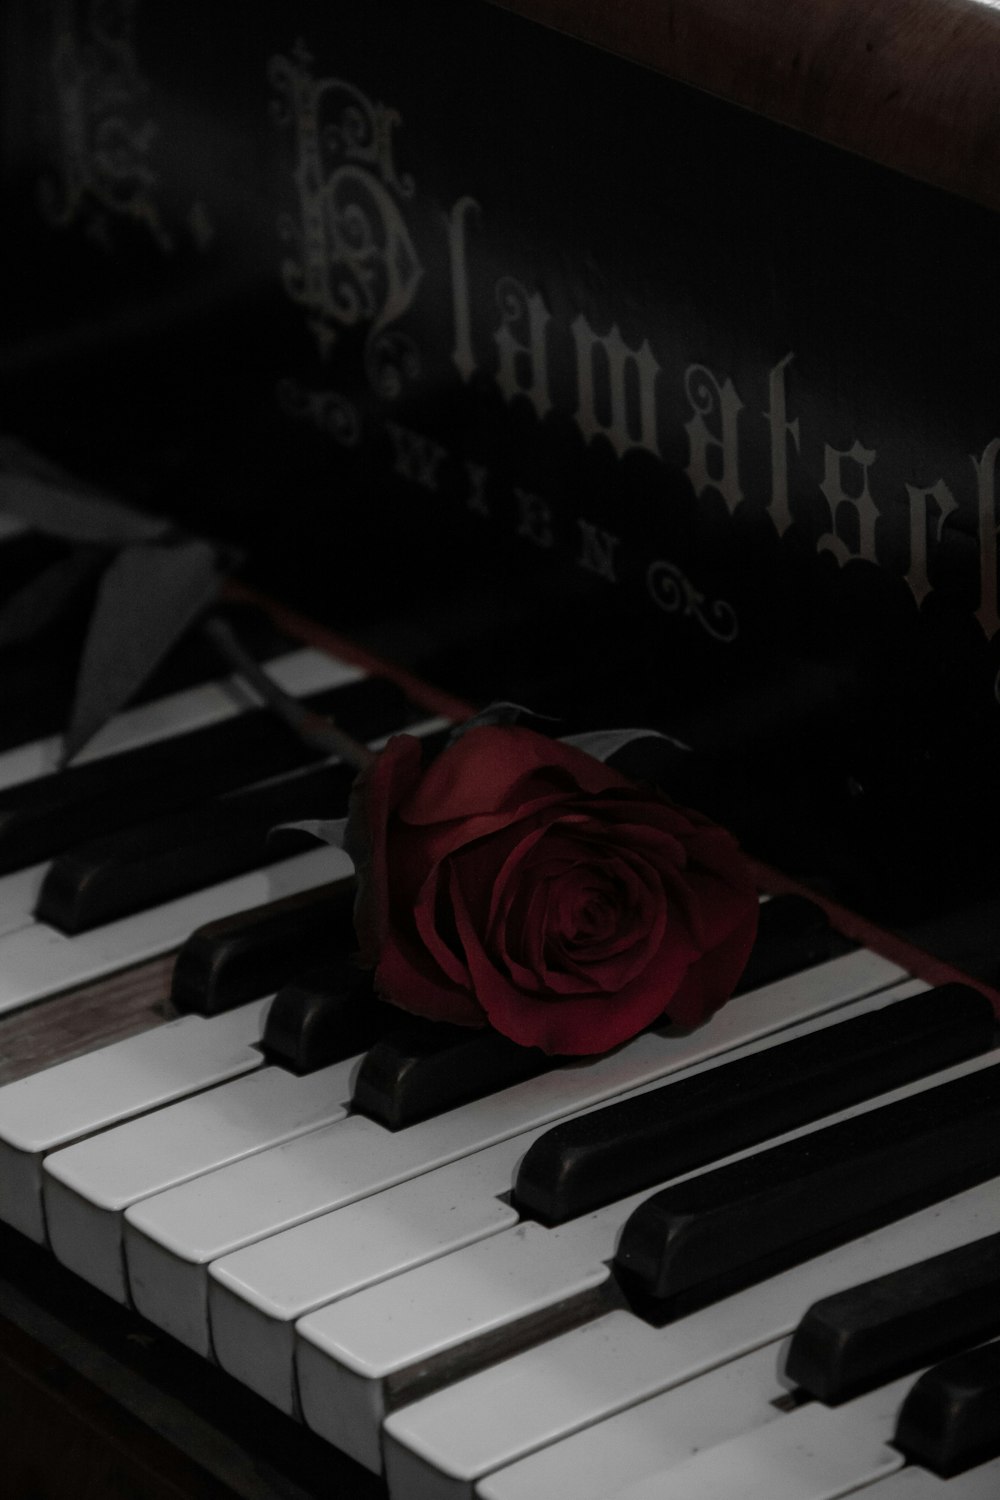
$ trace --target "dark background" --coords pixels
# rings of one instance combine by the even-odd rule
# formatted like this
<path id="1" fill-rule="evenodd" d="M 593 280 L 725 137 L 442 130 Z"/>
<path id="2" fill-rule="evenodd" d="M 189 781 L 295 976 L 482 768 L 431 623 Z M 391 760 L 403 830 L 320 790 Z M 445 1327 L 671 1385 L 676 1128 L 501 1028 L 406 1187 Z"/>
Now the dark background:
<path id="1" fill-rule="evenodd" d="M 753 849 L 886 920 L 911 924 L 993 890 L 998 647 L 979 628 L 975 455 L 996 435 L 997 223 L 992 214 L 477 2 L 195 6 L 194 0 L 54 6 L 7 0 L 2 58 L 5 296 L 0 366 L 3 425 L 80 474 L 196 530 L 239 544 L 245 578 L 476 701 L 506 696 L 579 721 L 656 723 L 688 739 L 699 753 L 689 793 L 735 826 Z M 340 330 L 325 358 L 282 280 L 283 220 L 297 222 L 295 129 L 279 120 L 273 58 L 291 58 L 301 42 L 315 78 L 338 78 L 393 112 L 393 162 L 414 192 L 393 194 L 424 271 L 412 302 L 387 329 L 420 359 L 390 394 L 373 382 L 365 354 L 371 319 Z M 658 363 L 659 457 L 634 449 L 619 459 L 603 437 L 585 442 L 575 422 L 571 323 L 581 312 L 601 335 L 616 323 L 630 348 L 648 338 Z M 687 478 L 685 369 L 702 362 L 739 390 L 743 503 L 732 516 L 715 490 L 696 497 Z M 541 420 L 524 396 L 506 402 L 496 383 L 497 281 L 510 276 L 543 296 L 551 314 L 551 411 Z M 871 475 L 883 567 L 816 552 L 830 515 L 820 492 L 824 443 L 846 450 L 856 439 L 879 454 Z M 922 609 L 902 580 L 910 556 L 905 484 L 928 486 L 943 477 L 960 505 L 946 526 Z M 793 349 L 787 396 L 802 439 L 788 459 L 793 525 L 779 539 L 771 522 L 767 371 Z M 444 215 L 466 194 L 480 206 L 468 219 L 470 294 L 478 368 L 467 383 L 456 372 Z M 668 559 L 705 603 L 728 601 L 740 620 L 736 641 L 714 639 L 696 609 L 665 611 L 649 597 L 646 568 Z M 358 443 L 348 446 L 279 399 L 287 385 L 336 392 L 355 408 Z M 398 475 L 390 423 L 444 448 L 435 491 Z M 618 536 L 615 584 L 579 566 L 579 518 Z M 551 510 L 552 546 L 519 534 L 517 490 L 541 496 Z M 469 507 L 465 463 L 486 466 L 489 515 Z M 78 107 L 72 150 L 66 132 L 70 97 Z M 329 139 L 324 171 L 344 162 Z"/>

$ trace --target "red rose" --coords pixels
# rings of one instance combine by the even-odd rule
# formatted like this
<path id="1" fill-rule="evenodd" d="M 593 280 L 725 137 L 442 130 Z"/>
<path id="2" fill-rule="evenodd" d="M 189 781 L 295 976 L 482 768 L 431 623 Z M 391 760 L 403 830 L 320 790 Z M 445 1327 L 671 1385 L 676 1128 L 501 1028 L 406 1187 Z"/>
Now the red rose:
<path id="1" fill-rule="evenodd" d="M 521 1044 L 558 1054 L 598 1054 L 630 1038 L 664 1014 L 684 1026 L 702 1021 L 728 998 L 746 963 L 757 928 L 757 894 L 732 837 L 697 814 L 673 806 L 652 787 L 638 785 L 580 749 L 520 727 L 471 727 L 424 769 L 418 739 L 397 735 L 357 779 L 347 840 L 359 871 L 357 925 L 363 960 L 376 964 L 376 987 L 394 1004 L 432 1019 L 493 1028 Z"/>

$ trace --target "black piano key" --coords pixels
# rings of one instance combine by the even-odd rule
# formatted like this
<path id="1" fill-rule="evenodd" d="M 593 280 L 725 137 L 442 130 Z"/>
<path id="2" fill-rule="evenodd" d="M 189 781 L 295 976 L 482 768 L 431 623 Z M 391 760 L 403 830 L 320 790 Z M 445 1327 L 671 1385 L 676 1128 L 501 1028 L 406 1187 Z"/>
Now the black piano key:
<path id="1" fill-rule="evenodd" d="M 838 1403 L 870 1387 L 884 1382 L 1000 1332 L 1000 1234 L 993 1234 L 820 1300 L 807 1309 L 792 1338 L 785 1364 L 785 1375 L 805 1392 L 828 1404 Z"/>
<path id="2" fill-rule="evenodd" d="M 68 934 L 76 934 L 281 859 L 287 851 L 282 841 L 267 836 L 280 823 L 322 814 L 333 818 L 345 814 L 355 768 L 344 765 L 323 766 L 236 791 L 219 799 L 85 843 L 57 857 L 43 880 L 34 916 Z"/>
<path id="3" fill-rule="evenodd" d="M 912 1462 L 948 1479 L 1000 1454 L 1000 1343 L 992 1342 L 954 1356 L 925 1372 L 910 1391 L 901 1406 L 893 1443 Z"/>
<path id="4" fill-rule="evenodd" d="M 88 839 L 159 816 L 199 800 L 316 762 L 316 758 L 284 724 L 263 708 L 162 741 L 103 758 L 0 791 L 0 874 L 41 861 Z M 316 713 L 338 717 L 356 738 L 367 740 L 412 721 L 415 715 L 399 688 L 384 679 L 367 678 L 302 699 Z"/>
<path id="5" fill-rule="evenodd" d="M 412 1017 L 405 1019 L 371 1048 L 362 1062 L 351 1099 L 354 1110 L 396 1130 L 535 1075 L 554 1065 L 554 1059 L 537 1049 L 520 1046 L 490 1028 L 475 1029 Z"/>
<path id="6" fill-rule="evenodd" d="M 808 898 L 793 894 L 781 894 L 761 904 L 755 945 L 736 989 L 740 993 L 761 987 L 848 952 L 855 944 L 834 930 L 822 908 Z"/>
<path id="7" fill-rule="evenodd" d="M 301 1076 L 368 1050 L 397 1019 L 400 1012 L 375 997 L 372 971 L 361 969 L 348 958 L 332 957 L 327 963 L 283 985 L 269 1008 L 260 1047 L 268 1061 Z"/>
<path id="8" fill-rule="evenodd" d="M 793 1140 L 669 1187 L 647 1199 L 626 1221 L 613 1264 L 617 1278 L 637 1313 L 659 1324 L 973 1185 L 1000 1172 L 1000 1066 L 992 1066 Z"/>
<path id="9" fill-rule="evenodd" d="M 552 1226 L 664 1181 L 988 1049 L 995 1036 L 995 1013 L 983 994 L 956 983 L 906 998 L 885 1008 L 831 1026 L 556 1125 L 539 1137 L 526 1153 L 519 1168 L 513 1198 L 522 1212 Z"/>
<path id="10" fill-rule="evenodd" d="M 353 925 L 354 881 L 343 880 L 278 900 L 208 924 L 196 930 L 179 950 L 172 977 L 171 1002 L 176 1010 L 210 1016 L 275 991 L 295 975 L 352 951 L 355 942 Z"/>

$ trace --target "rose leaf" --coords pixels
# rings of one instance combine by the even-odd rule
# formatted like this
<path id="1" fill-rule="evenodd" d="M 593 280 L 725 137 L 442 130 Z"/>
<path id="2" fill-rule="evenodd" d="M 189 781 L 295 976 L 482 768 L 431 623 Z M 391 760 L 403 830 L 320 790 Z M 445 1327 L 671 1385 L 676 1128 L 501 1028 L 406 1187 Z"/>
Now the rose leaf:
<path id="1" fill-rule="evenodd" d="M 70 760 L 114 714 L 128 702 L 200 613 L 218 596 L 220 580 L 214 548 L 201 540 L 184 540 L 162 545 L 128 545 L 109 563 L 101 582 L 82 657 L 71 721 L 63 752 L 63 765 Z"/>
<path id="2" fill-rule="evenodd" d="M 668 735 L 647 728 L 643 729 L 618 729 L 587 731 L 579 734 L 561 737 L 561 742 L 576 747 L 600 762 L 606 762 L 617 753 L 640 741 L 647 740 L 672 746 L 674 750 L 678 750 L 690 753 L 690 746 Z"/>
<path id="3" fill-rule="evenodd" d="M 28 641 L 55 620 L 71 603 L 75 595 L 91 578 L 106 559 L 105 549 L 96 547 L 81 547 L 50 565 L 10 596 L 0 608 L 0 647 Z"/>
<path id="4" fill-rule="evenodd" d="M 117 546 L 152 541 L 165 536 L 170 528 L 169 523 L 158 517 L 145 516 L 105 496 L 85 492 L 70 482 L 64 483 L 32 473 L 17 471 L 0 471 L 0 512 L 9 512 L 40 533 L 66 541 Z"/>
<path id="5" fill-rule="evenodd" d="M 473 716 L 463 721 L 452 730 L 451 743 L 455 742 L 470 730 L 482 727 L 499 727 L 520 726 L 532 728 L 538 727 L 539 732 L 547 732 L 544 726 L 558 723 L 557 719 L 551 716 L 538 714 L 523 706 L 509 701 L 497 701 L 487 705 Z"/>
<path id="6" fill-rule="evenodd" d="M 269 830 L 269 838 L 282 833 L 302 833 L 324 843 L 341 849 L 345 848 L 345 837 L 348 820 L 346 816 L 338 819 L 310 819 L 280 824 Z"/>

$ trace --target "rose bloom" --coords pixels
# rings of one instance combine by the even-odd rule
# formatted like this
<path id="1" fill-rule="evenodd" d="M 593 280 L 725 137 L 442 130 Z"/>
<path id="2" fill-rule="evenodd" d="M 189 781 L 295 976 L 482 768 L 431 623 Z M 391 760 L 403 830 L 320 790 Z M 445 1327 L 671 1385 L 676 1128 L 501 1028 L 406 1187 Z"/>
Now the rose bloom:
<path id="1" fill-rule="evenodd" d="M 424 768 L 419 740 L 397 735 L 356 780 L 347 841 L 358 869 L 357 927 L 363 962 L 376 965 L 375 986 L 384 997 L 409 1011 L 440 1021 L 493 1028 L 516 1042 L 555 1054 L 603 1053 L 664 1016 L 687 1027 L 705 1019 L 729 997 L 744 968 L 756 933 L 758 904 L 753 882 L 732 836 L 695 813 L 674 806 L 652 786 L 637 784 L 576 747 L 518 726 L 471 727 Z"/>

